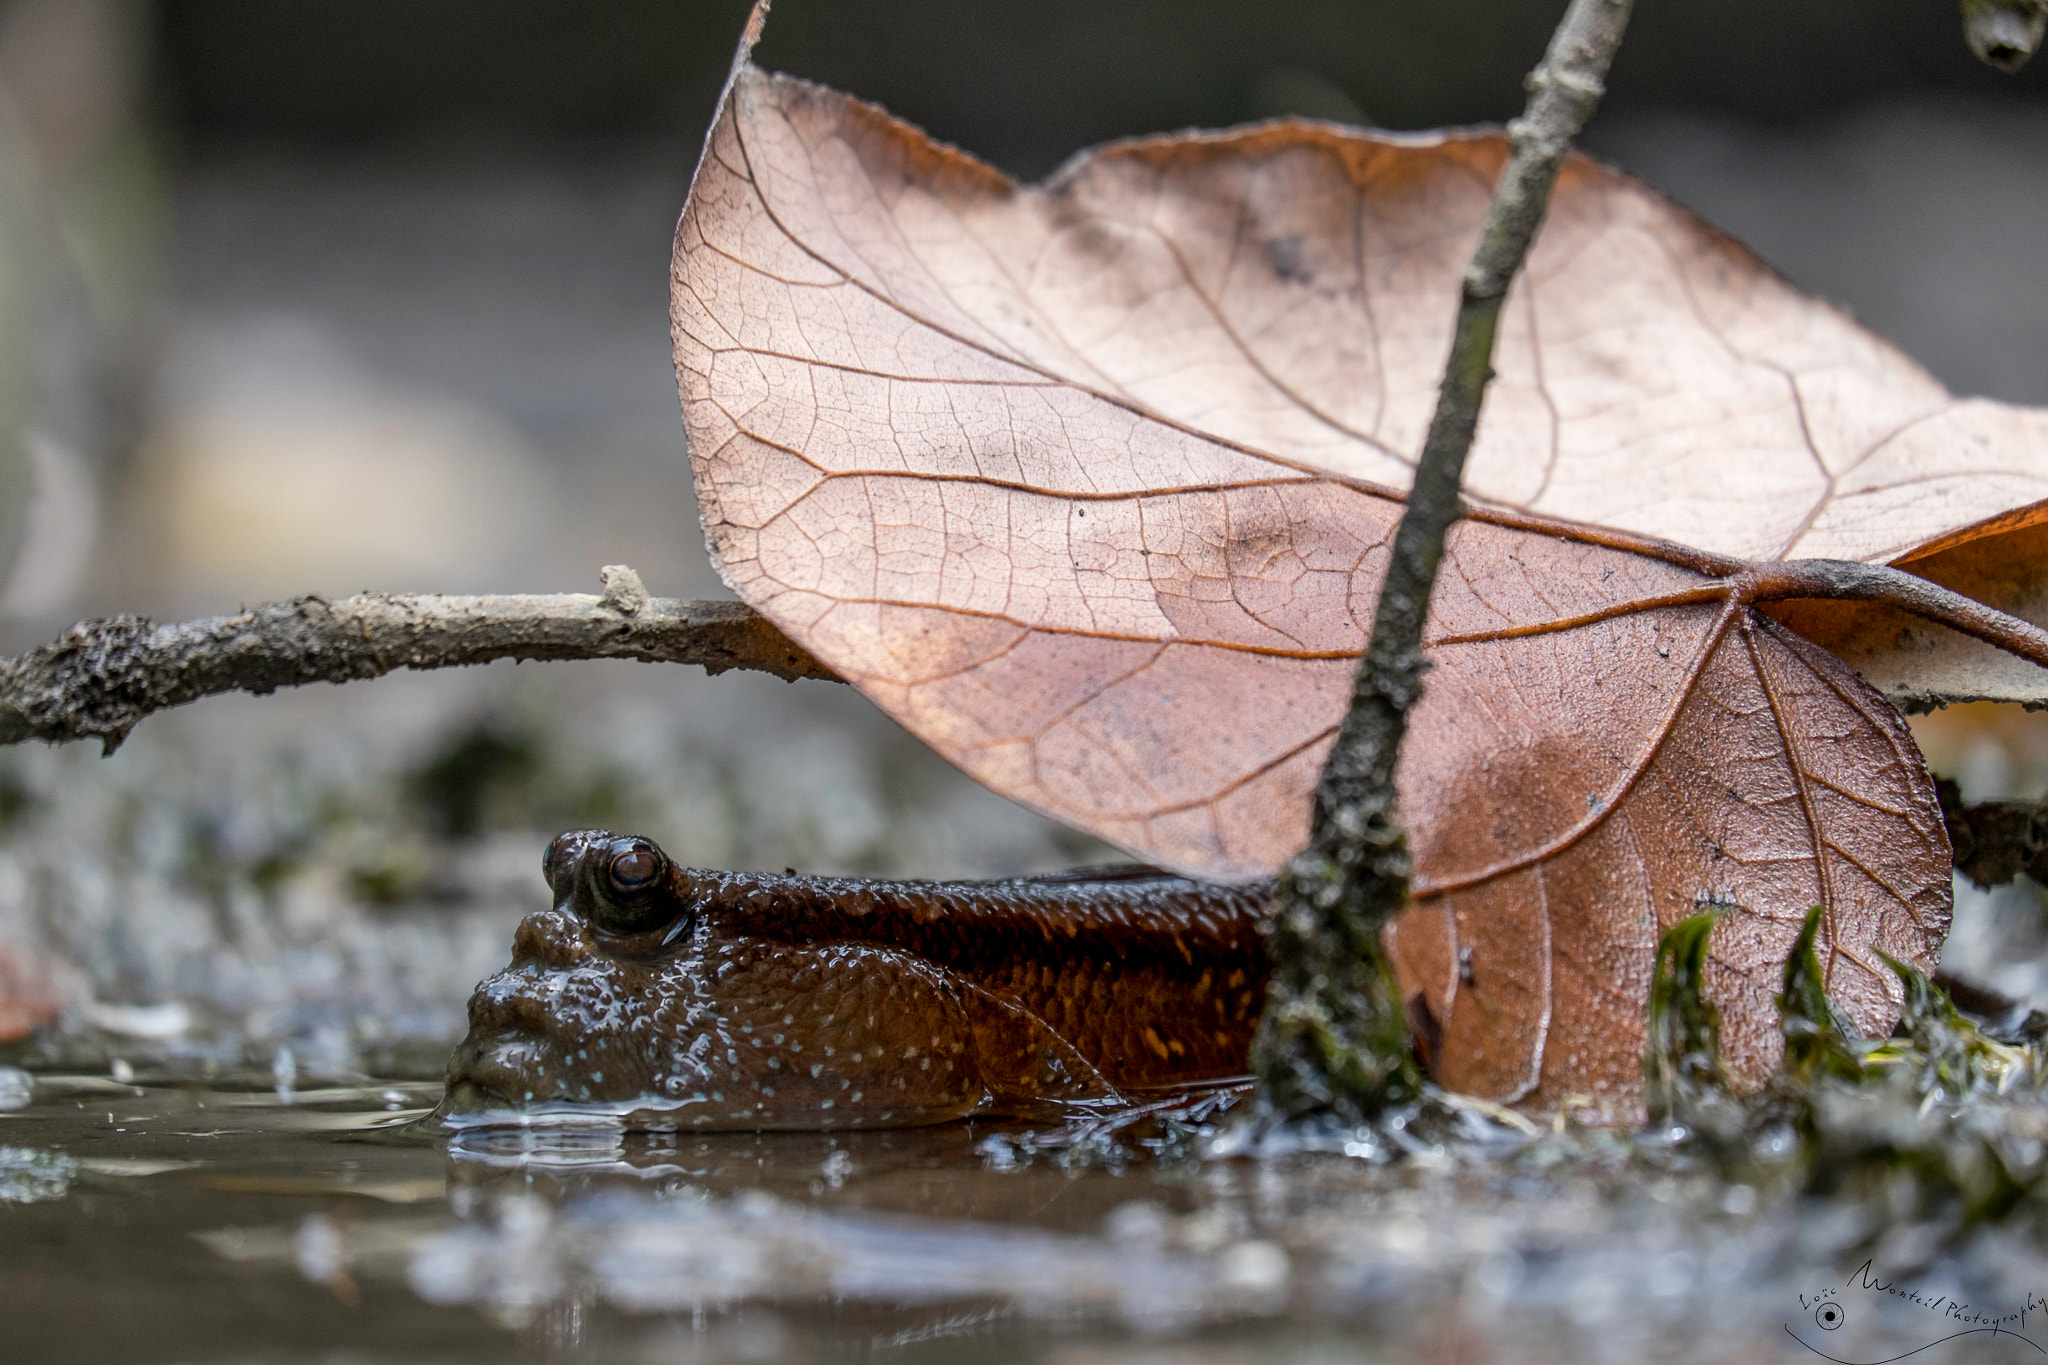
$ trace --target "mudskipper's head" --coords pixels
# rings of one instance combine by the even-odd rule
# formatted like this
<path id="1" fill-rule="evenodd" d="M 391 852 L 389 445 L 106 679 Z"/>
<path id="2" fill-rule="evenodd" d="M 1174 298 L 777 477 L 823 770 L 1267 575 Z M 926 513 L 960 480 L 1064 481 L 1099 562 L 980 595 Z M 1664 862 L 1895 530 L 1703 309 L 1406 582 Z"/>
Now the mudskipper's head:
<path id="1" fill-rule="evenodd" d="M 441 1117 L 450 1127 L 622 1124 L 647 1130 L 818 1129 L 942 1122 L 984 1108 L 988 1086 L 972 1053 L 971 1003 L 1002 1028 L 1025 1016 L 900 944 L 888 942 L 863 917 L 874 900 L 857 886 L 811 885 L 807 880 L 676 867 L 650 840 L 585 830 L 556 838 L 543 861 L 554 904 L 525 918 L 515 933 L 511 965 L 483 982 L 469 1001 L 470 1031 L 452 1057 Z M 833 932 L 818 932 L 819 919 L 850 917 Z"/>
<path id="2" fill-rule="evenodd" d="M 688 880 L 651 840 L 592 829 L 564 834 L 550 843 L 541 867 L 552 892 L 552 907 L 527 916 L 515 932 L 510 966 L 482 982 L 469 1002 L 469 1032 L 451 1059 L 444 1111 L 455 1114 L 566 1104 L 614 1109 L 657 1091 L 664 1048 L 658 1038 L 665 981 L 687 967 L 688 941 L 695 919 Z"/>

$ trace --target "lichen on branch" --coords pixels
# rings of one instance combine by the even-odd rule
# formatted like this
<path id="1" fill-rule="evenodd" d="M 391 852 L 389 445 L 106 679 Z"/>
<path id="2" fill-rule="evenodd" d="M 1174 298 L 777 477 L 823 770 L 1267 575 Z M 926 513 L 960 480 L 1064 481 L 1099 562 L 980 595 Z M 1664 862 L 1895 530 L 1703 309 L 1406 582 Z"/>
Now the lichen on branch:
<path id="1" fill-rule="evenodd" d="M 1266 1112 L 1286 1116 L 1327 1115 L 1355 1125 L 1420 1094 L 1422 1076 L 1410 1045 L 1408 1019 L 1379 933 L 1407 902 L 1411 865 L 1403 832 L 1396 820 L 1394 774 L 1408 714 L 1423 692 L 1422 632 L 1448 529 L 1461 512 L 1459 489 L 1491 371 L 1498 320 L 1506 295 L 1543 219 L 1561 163 L 1597 105 L 1632 8 L 1631 0 L 1573 0 L 1527 85 L 1531 94 L 1523 115 L 1509 124 L 1510 151 L 1463 285 L 1449 361 L 1405 513 L 1399 524 L 1370 639 L 1357 671 L 1350 706 L 1315 792 L 1310 843 L 1282 869 L 1268 940 L 1274 971 L 1253 1057 Z"/>
<path id="2" fill-rule="evenodd" d="M 425 670 L 510 658 L 523 660 L 615 658 L 700 665 L 713 674 L 734 668 L 764 671 L 788 680 L 837 677 L 753 610 L 737 602 L 699 602 L 652 598 L 632 569 L 614 565 L 603 570 L 604 594 L 507 595 L 363 594 L 332 600 L 312 595 L 263 605 L 237 614 L 162 626 L 136 615 L 81 622 L 52 643 L 0 661 L 0 744 L 98 739 L 109 753 L 150 713 L 232 690 L 266 694 L 284 686 L 369 679 L 402 668 Z"/>

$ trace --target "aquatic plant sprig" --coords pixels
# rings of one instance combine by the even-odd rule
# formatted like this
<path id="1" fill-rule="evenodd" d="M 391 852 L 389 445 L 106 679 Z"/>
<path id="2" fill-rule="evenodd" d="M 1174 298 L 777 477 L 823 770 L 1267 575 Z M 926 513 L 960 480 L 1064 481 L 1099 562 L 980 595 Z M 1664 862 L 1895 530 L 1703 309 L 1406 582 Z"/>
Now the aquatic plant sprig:
<path id="1" fill-rule="evenodd" d="M 2043 1079 L 2042 1054 L 2039 1042 L 2011 1043 L 1990 1037 L 1959 1010 L 1948 993 L 1913 966 L 1881 954 L 1905 988 L 1901 1032 L 1871 1049 L 1862 1059 L 1868 1075 L 1869 1068 L 1898 1068 L 1910 1071 L 1925 1109 L 1943 1097 L 1959 1101 L 1987 1086 L 2001 1096 L 2023 1083 L 2039 1090 Z"/>
<path id="2" fill-rule="evenodd" d="M 1729 1081 L 1720 1059 L 1720 1015 L 1704 988 L 1704 972 L 1711 932 L 1721 912 L 1707 909 L 1681 921 L 1660 937 L 1650 991 L 1644 1064 L 1646 1109 L 1653 1121 L 1682 1122 L 1684 1115 L 1729 1093 Z"/>
<path id="3" fill-rule="evenodd" d="M 1810 911 L 1788 959 L 1779 1004 L 1786 1053 L 1775 1077 L 1756 1095 L 1735 1095 L 1719 1065 L 1719 1035 L 1700 972 L 1712 914 L 1685 920 L 1664 935 L 1652 990 L 1646 1077 L 1678 1150 L 1703 1154 L 1726 1178 L 1880 1205 L 1871 1228 L 1910 1222 L 1928 1225 L 1947 1239 L 1982 1224 L 2023 1218 L 2048 1225 L 2048 1099 L 2041 1041 L 1996 1039 L 1954 1003 L 1946 989 L 1909 965 L 1885 958 L 1900 980 L 1904 1001 L 1902 1023 L 1889 1039 L 1861 1039 L 1828 995 L 1815 944 L 1824 912 Z"/>
<path id="4" fill-rule="evenodd" d="M 1775 1089 L 1801 1091 L 1828 1077 L 1856 1084 L 1865 1079 L 1866 1041 L 1827 994 L 1826 979 L 1814 945 L 1825 914 L 1824 907 L 1817 905 L 1810 909 L 1786 962 L 1779 1004 L 1784 1055 Z"/>

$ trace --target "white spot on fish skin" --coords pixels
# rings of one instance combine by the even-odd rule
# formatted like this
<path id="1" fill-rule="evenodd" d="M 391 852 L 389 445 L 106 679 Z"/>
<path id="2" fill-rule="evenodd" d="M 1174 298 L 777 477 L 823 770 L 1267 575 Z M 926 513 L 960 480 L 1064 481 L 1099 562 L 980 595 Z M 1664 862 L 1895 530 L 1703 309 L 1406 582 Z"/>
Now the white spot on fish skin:
<path id="1" fill-rule="evenodd" d="M 772 1069 L 779 1069 L 781 1064 L 779 1058 L 772 1057 L 768 1059 L 768 1066 Z"/>
<path id="2" fill-rule="evenodd" d="M 929 1071 L 931 1063 L 931 1059 L 927 1057 L 920 1062 L 920 1070 Z"/>
<path id="3" fill-rule="evenodd" d="M 814 1079 L 820 1075 L 822 1068 L 821 1064 L 813 1064 L 810 1069 L 810 1074 Z"/>
<path id="4" fill-rule="evenodd" d="M 825 1099 L 820 1103 L 820 1108 L 824 1110 L 829 1110 L 834 1107 L 835 1101 L 831 1099 Z"/>
<path id="5" fill-rule="evenodd" d="M 851 1060 L 856 1063 L 863 1061 L 863 1054 L 858 1051 L 851 1054 Z"/>
<path id="6" fill-rule="evenodd" d="M 772 1035 L 770 1041 L 775 1045 L 782 1045 L 785 1040 L 785 1035 L 779 1033 Z"/>
<path id="7" fill-rule="evenodd" d="M 782 1023 L 786 1026 L 793 1024 L 794 1020 L 793 1014 L 785 1014 Z"/>
<path id="8" fill-rule="evenodd" d="M 854 1092 L 850 1097 L 850 1103 L 859 1103 L 862 1098 L 862 1092 Z"/>

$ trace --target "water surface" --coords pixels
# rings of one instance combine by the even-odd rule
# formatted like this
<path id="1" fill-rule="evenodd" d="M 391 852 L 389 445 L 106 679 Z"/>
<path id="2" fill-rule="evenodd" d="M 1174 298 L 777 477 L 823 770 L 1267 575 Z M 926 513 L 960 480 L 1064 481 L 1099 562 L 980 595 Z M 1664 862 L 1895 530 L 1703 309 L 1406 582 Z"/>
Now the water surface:
<path id="1" fill-rule="evenodd" d="M 186 1080 L 43 1071 L 24 1105 L 0 1113 L 0 1302 L 7 1303 L 8 1358 L 41 1361 L 440 1360 L 1197 1362 L 1415 1360 L 1818 1360 L 1806 1340 L 1844 1360 L 1873 1361 L 1952 1337 L 1920 1360 L 2038 1360 L 2048 1329 L 2036 1309 L 2020 1334 L 1964 1336 L 1939 1312 L 1869 1287 L 1874 1273 L 1932 1300 L 2016 1308 L 2048 1286 L 2048 1260 L 2023 1241 L 1991 1235 L 1946 1252 L 1854 1205 L 1809 1204 L 1752 1190 L 1585 1133 L 1430 1148 L 1391 1165 L 1327 1154 L 1268 1160 L 1196 1160 L 1186 1136 L 1146 1125 L 1076 1144 L 1016 1127 L 965 1124 L 885 1133 L 640 1137 L 605 1131 L 499 1130 L 448 1137 L 416 1126 L 440 1087 L 420 1082 L 282 1086 L 265 1074 Z M 1823 1329 L 1824 1295 L 1842 1321 Z"/>

